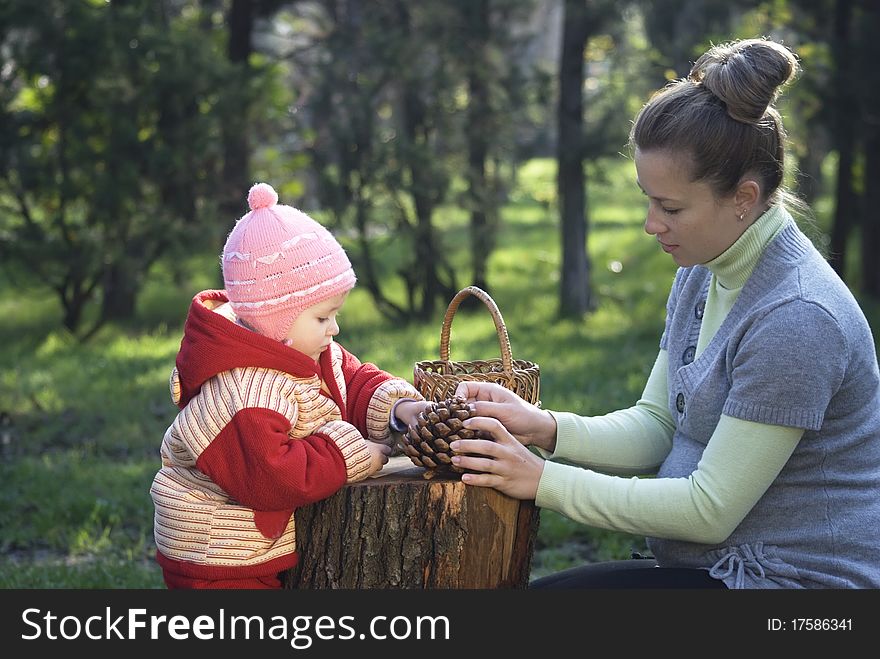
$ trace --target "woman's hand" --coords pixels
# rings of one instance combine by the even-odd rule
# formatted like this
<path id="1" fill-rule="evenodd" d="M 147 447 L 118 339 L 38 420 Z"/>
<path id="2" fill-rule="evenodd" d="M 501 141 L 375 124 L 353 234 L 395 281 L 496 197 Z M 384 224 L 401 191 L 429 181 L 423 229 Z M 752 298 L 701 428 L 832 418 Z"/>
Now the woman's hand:
<path id="1" fill-rule="evenodd" d="M 475 412 L 478 416 L 495 418 L 524 445 L 533 445 L 551 452 L 556 448 L 556 421 L 548 411 L 539 408 L 526 401 L 513 392 L 495 383 L 464 381 L 457 386 L 456 395 L 466 399 L 474 405 Z"/>
<path id="2" fill-rule="evenodd" d="M 482 472 L 477 474 L 466 473 L 462 475 L 462 481 L 468 485 L 493 488 L 516 499 L 531 500 L 535 499 L 544 466 L 544 460 L 534 454 L 507 431 L 499 420 L 486 417 L 474 417 L 463 422 L 466 428 L 482 430 L 492 435 L 495 441 L 483 439 L 461 440 L 454 441 L 450 446 L 454 451 L 462 453 L 474 453 L 479 455 L 457 455 L 452 458 L 453 464 L 462 468 Z"/>

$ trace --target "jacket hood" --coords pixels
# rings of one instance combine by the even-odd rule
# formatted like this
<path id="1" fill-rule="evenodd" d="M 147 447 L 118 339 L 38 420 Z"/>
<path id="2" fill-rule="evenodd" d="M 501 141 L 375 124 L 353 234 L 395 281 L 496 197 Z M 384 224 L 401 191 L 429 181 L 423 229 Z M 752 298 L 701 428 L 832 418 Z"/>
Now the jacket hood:
<path id="1" fill-rule="evenodd" d="M 179 395 L 172 381 L 173 401 L 182 409 L 207 380 L 221 372 L 240 367 L 260 367 L 284 371 L 300 377 L 320 376 L 320 365 L 303 353 L 239 325 L 215 310 L 229 301 L 224 290 L 207 290 L 194 295 L 185 324 L 183 336 L 176 360 L 176 376 L 179 386 Z"/>

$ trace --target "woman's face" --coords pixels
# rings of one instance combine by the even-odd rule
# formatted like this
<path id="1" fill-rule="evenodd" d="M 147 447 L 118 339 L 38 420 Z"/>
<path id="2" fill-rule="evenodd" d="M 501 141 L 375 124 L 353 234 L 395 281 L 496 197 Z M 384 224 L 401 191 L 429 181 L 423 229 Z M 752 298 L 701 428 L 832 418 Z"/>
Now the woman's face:
<path id="1" fill-rule="evenodd" d="M 733 196 L 726 199 L 716 197 L 707 183 L 690 181 L 688 176 L 689 164 L 687 160 L 665 150 L 642 151 L 636 148 L 635 157 L 638 184 L 649 201 L 644 231 L 656 237 L 663 250 L 669 254 L 678 265 L 684 267 L 707 263 L 726 251 L 745 231 L 749 223 L 739 219 Z"/>

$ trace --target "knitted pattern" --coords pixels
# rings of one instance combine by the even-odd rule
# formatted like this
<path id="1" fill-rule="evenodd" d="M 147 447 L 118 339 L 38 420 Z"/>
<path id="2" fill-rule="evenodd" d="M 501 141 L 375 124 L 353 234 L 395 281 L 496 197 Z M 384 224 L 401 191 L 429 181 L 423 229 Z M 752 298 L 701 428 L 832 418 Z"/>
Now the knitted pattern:
<path id="1" fill-rule="evenodd" d="M 154 536 L 167 584 L 194 583 L 200 580 L 245 583 L 250 579 L 272 578 L 297 564 L 294 509 L 334 495 L 345 483 L 363 480 L 370 471 L 369 441 L 387 442 L 390 436 L 389 419 L 393 404 L 401 398 L 421 398 L 413 386 L 369 363 L 363 363 L 337 343 L 332 343 L 318 363 L 277 342 L 239 326 L 225 312 L 228 306 L 223 291 L 205 291 L 195 297 L 188 317 L 180 352 L 169 383 L 172 399 L 181 410 L 165 433 L 160 451 L 162 464 L 150 488 L 155 510 Z"/>
<path id="2" fill-rule="evenodd" d="M 880 565 L 874 557 L 880 510 L 877 488 L 880 478 L 880 376 L 871 328 L 851 292 L 782 208 L 786 216 L 785 228 L 767 245 L 736 301 L 704 352 L 689 364 L 681 358 L 697 341 L 712 273 L 702 265 L 678 269 L 670 295 L 661 347 L 668 351 L 667 405 L 676 425 L 671 448 L 657 474 L 660 479 L 686 479 L 697 469 L 721 415 L 756 423 L 803 428 L 804 434 L 780 473 L 729 537 L 715 546 L 656 537 L 648 537 L 648 545 L 661 565 L 708 568 L 729 587 L 821 587 L 840 588 L 880 586 Z"/>
<path id="3" fill-rule="evenodd" d="M 320 394 L 314 378 L 294 378 L 281 372 L 255 368 L 242 368 L 222 373 L 211 379 L 180 413 L 166 432 L 161 448 L 162 468 L 156 476 L 151 491 L 155 507 L 155 538 L 158 550 L 167 557 L 194 563 L 233 566 L 259 564 L 292 553 L 295 549 L 294 523 L 290 503 L 287 508 L 287 521 L 276 537 L 266 537 L 259 528 L 252 507 L 238 502 L 197 468 L 199 459 L 232 421 L 235 410 L 255 408 L 277 412 L 291 423 L 290 435 L 302 437 L 319 434 L 328 438 L 339 448 L 345 463 L 345 480 L 351 482 L 364 479 L 368 473 L 369 455 L 365 440 L 354 426 L 341 420 L 339 409 L 332 400 Z"/>
<path id="4" fill-rule="evenodd" d="M 355 285 L 355 274 L 343 249 L 329 231 L 300 210 L 278 203 L 278 195 L 272 187 L 264 183 L 258 183 L 249 190 L 248 201 L 251 211 L 239 219 L 227 239 L 221 260 L 225 287 L 231 306 L 239 318 L 256 331 L 278 341 L 285 338 L 294 320 L 304 309 L 349 290 Z"/>

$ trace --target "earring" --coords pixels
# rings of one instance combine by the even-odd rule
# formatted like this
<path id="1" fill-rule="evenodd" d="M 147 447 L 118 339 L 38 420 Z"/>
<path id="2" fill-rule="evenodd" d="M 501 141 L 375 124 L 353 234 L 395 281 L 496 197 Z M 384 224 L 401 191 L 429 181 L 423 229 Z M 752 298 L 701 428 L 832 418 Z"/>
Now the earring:
<path id="1" fill-rule="evenodd" d="M 746 211 L 743 211 L 739 213 L 738 218 L 740 222 L 744 221 L 744 218 L 746 214 Z"/>

